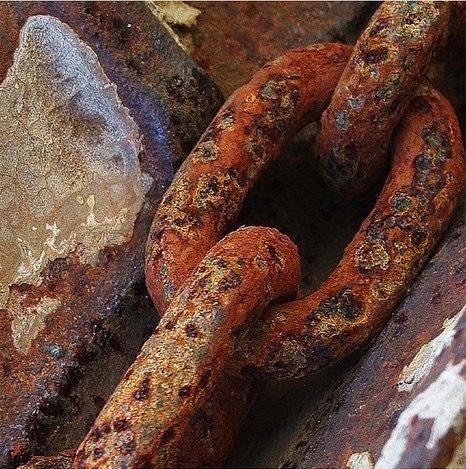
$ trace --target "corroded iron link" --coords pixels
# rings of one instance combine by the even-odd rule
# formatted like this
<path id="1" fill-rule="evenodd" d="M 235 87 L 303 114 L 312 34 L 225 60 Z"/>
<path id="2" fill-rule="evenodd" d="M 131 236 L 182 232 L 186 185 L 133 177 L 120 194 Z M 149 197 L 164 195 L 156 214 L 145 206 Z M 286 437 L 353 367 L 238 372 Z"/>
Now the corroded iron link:
<path id="1" fill-rule="evenodd" d="M 217 465 L 229 447 L 214 455 L 216 446 L 191 447 L 193 457 L 186 456 L 196 416 L 221 407 L 219 397 L 250 392 L 251 374 L 276 378 L 294 378 L 317 370 L 346 356 L 380 330 L 390 313 L 423 266 L 449 222 L 464 182 L 464 156 L 458 122 L 446 98 L 430 88 L 416 89 L 424 69 L 449 22 L 452 9 L 444 4 L 429 2 L 382 4 L 351 55 L 351 48 L 340 44 L 324 44 L 293 50 L 259 70 L 250 81 L 230 97 L 180 169 L 156 213 L 147 247 L 146 262 L 147 286 L 163 319 L 94 423 L 72 462 L 72 468 L 123 467 L 131 468 Z M 238 214 L 249 189 L 287 141 L 308 122 L 319 119 L 340 80 L 325 119 L 336 121 L 332 109 L 345 82 L 340 75 L 351 83 L 352 74 L 367 87 L 345 99 L 353 109 L 362 110 L 368 130 L 390 139 L 395 124 L 400 124 L 393 141 L 392 169 L 373 209 L 346 250 L 336 270 L 317 292 L 305 298 L 268 307 L 271 300 L 295 294 L 299 278 L 299 258 L 294 244 L 274 229 L 245 227 L 222 238 Z M 357 157 L 338 160 L 338 165 L 321 160 L 327 180 L 331 180 L 342 167 L 348 195 L 359 194 L 380 176 L 377 171 L 388 147 L 376 142 L 382 148 L 375 158 L 373 148 L 358 149 Z M 238 428 L 245 400 L 238 399 L 236 412 L 213 414 L 212 433 L 229 441 Z M 385 78 L 393 71 L 379 108 L 364 111 L 374 76 L 382 70 Z M 334 140 L 325 124 L 318 143 L 322 155 Z M 357 127 L 346 113 L 336 124 L 352 129 Z"/>
<path id="2" fill-rule="evenodd" d="M 163 314 L 174 295 L 211 247 L 220 240 L 239 213 L 247 193 L 270 161 L 277 157 L 288 140 L 299 130 L 307 124 L 318 119 L 328 104 L 340 76 L 351 53 L 351 47 L 340 44 L 321 44 L 290 51 L 268 64 L 256 73 L 249 82 L 231 95 L 177 173 L 171 185 L 166 192 L 154 219 L 146 250 L 146 281 L 150 294 L 159 313 Z"/>
<path id="3" fill-rule="evenodd" d="M 387 151 L 393 131 L 410 101 L 414 92 L 423 80 L 423 74 L 433 55 L 445 43 L 453 14 L 457 6 L 452 2 L 416 1 L 383 2 L 378 9 L 357 42 L 333 95 L 330 105 L 322 115 L 320 132 L 317 139 L 317 154 L 319 158 L 321 172 L 327 183 L 339 193 L 348 197 L 359 197 L 367 193 L 384 175 L 389 163 Z"/>
<path id="4" fill-rule="evenodd" d="M 413 98 L 401 121 L 393 140 L 392 168 L 375 206 L 345 250 L 341 261 L 326 282 L 314 293 L 304 298 L 268 309 L 244 338 L 238 338 L 237 356 L 240 368 L 276 378 L 299 377 L 316 371 L 343 358 L 377 333 L 422 268 L 446 228 L 458 201 L 464 182 L 464 155 L 459 125 L 453 110 L 447 100 L 439 93 L 429 88 L 422 88 Z"/>
<path id="5" fill-rule="evenodd" d="M 92 429 L 79 449 L 73 467 L 166 467 L 173 451 L 179 446 L 191 417 L 208 398 L 214 384 L 218 382 L 232 353 L 235 334 L 262 311 L 265 306 L 273 299 L 297 294 L 300 266 L 296 246 L 284 235 L 271 228 L 247 227 L 238 230 L 228 235 L 211 249 L 174 298 L 156 331 L 148 341 L 101 412 Z"/>

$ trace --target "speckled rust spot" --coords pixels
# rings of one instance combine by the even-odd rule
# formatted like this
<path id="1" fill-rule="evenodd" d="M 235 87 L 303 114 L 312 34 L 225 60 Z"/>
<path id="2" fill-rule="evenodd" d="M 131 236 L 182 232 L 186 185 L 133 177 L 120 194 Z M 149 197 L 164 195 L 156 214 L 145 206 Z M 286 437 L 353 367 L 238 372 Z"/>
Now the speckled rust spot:
<path id="1" fill-rule="evenodd" d="M 101 425 L 100 429 L 103 434 L 109 434 L 111 431 L 111 427 L 108 422 L 103 422 Z"/>
<path id="2" fill-rule="evenodd" d="M 418 247 L 420 246 L 426 241 L 428 234 L 427 230 L 424 228 L 418 228 L 414 230 L 413 231 L 410 238 L 413 245 L 413 246 Z"/>
<path id="3" fill-rule="evenodd" d="M 129 425 L 126 419 L 122 418 L 117 418 L 113 420 L 113 430 L 118 433 L 126 430 L 129 428 Z"/>
<path id="4" fill-rule="evenodd" d="M 402 191 L 396 191 L 390 199 L 391 206 L 396 213 L 405 213 L 411 207 L 412 203 L 412 199 L 409 194 Z"/>
<path id="5" fill-rule="evenodd" d="M 190 386 L 188 385 L 184 386 L 182 386 L 179 390 L 178 395 L 181 397 L 185 397 L 189 395 L 190 391 Z"/>
<path id="6" fill-rule="evenodd" d="M 99 459 L 104 455 L 104 451 L 103 450 L 99 448 L 95 448 L 93 454 L 93 455 L 95 459 Z"/>
<path id="7" fill-rule="evenodd" d="M 186 334 L 187 337 L 194 338 L 198 337 L 198 335 L 199 333 L 196 325 L 191 323 L 188 323 L 185 328 Z"/>
<path id="8" fill-rule="evenodd" d="M 315 316 L 322 320 L 326 317 L 338 314 L 350 321 L 356 320 L 361 312 L 362 302 L 353 295 L 351 287 L 345 286 L 336 294 L 324 300 L 319 304 L 319 308 L 315 311 L 314 311 L 312 316 Z"/>
<path id="9" fill-rule="evenodd" d="M 361 62 L 369 64 L 375 64 L 380 62 L 384 62 L 388 57 L 388 51 L 387 47 L 382 46 L 376 48 L 370 49 L 366 49 L 360 52 L 354 56 L 352 60 L 357 64 Z"/>
<path id="10" fill-rule="evenodd" d="M 388 268 L 390 260 L 390 256 L 382 241 L 376 240 L 374 241 L 365 241 L 357 248 L 355 255 L 356 262 L 360 272 L 365 274 L 379 270 L 385 270 Z"/>
<path id="11" fill-rule="evenodd" d="M 208 384 L 210 380 L 211 376 L 211 372 L 212 371 L 208 370 L 204 372 L 199 382 L 199 386 L 201 389 L 206 387 Z"/>
<path id="12" fill-rule="evenodd" d="M 151 382 L 149 377 L 145 377 L 140 383 L 133 395 L 136 400 L 143 401 L 147 399 L 151 390 Z"/>
<path id="13" fill-rule="evenodd" d="M 163 446 L 170 442 L 175 436 L 175 432 L 173 428 L 168 428 L 163 434 L 160 440 L 160 445 Z"/>

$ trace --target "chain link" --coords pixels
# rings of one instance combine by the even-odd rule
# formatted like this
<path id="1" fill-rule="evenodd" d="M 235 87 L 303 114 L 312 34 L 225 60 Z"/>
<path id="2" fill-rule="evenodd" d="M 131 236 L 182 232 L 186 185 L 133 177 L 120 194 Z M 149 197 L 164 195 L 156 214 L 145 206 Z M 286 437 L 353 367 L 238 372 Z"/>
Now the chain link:
<path id="1" fill-rule="evenodd" d="M 246 400 L 238 398 L 230 415 L 222 409 L 222 400 L 250 392 L 253 374 L 275 379 L 300 377 L 341 359 L 378 332 L 423 265 L 445 229 L 458 200 L 464 181 L 463 150 L 458 122 L 446 98 L 428 87 L 419 88 L 424 70 L 446 32 L 454 5 L 429 2 L 382 3 L 354 49 L 340 44 L 324 44 L 293 50 L 265 66 L 229 98 L 178 172 L 157 210 L 147 247 L 146 264 L 147 285 L 162 321 L 118 386 L 79 449 L 72 467 L 163 467 L 218 464 L 229 446 L 214 447 L 220 441 L 230 441 L 237 430 Z M 317 146 L 324 178 L 340 192 L 353 196 L 368 190 L 380 177 L 386 165 L 388 142 L 392 142 L 392 168 L 373 210 L 364 221 L 332 275 L 315 294 L 266 308 L 269 301 L 297 290 L 299 263 L 294 245 L 277 231 L 265 228 L 243 228 L 221 239 L 239 212 L 248 191 L 272 159 L 278 156 L 285 143 L 304 125 L 319 118 L 325 110 Z M 195 435 L 191 428 L 201 415 L 210 415 L 209 432 Z"/>

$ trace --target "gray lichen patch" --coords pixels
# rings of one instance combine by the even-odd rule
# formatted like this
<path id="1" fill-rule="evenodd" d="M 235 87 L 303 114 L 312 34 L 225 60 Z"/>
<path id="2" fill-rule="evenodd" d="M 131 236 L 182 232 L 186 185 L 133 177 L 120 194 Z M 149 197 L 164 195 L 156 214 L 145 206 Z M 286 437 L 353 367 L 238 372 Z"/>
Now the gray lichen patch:
<path id="1" fill-rule="evenodd" d="M 347 461 L 346 466 L 347 469 L 372 469 L 374 466 L 374 460 L 372 454 L 366 451 L 359 453 L 353 453 Z"/>
<path id="2" fill-rule="evenodd" d="M 109 81 L 99 63 L 96 54 L 67 26 L 51 16 L 36 16 L 29 19 L 21 31 L 19 45 L 14 57 L 14 62 L 0 88 L 0 209 L 2 221 L 0 228 L 0 307 L 6 307 L 10 285 L 23 283 L 36 284 L 40 282 L 40 275 L 48 262 L 60 257 L 64 258 L 76 249 L 83 262 L 93 262 L 99 250 L 107 246 L 123 243 L 131 237 L 136 217 L 142 206 L 150 181 L 141 171 L 138 156 L 141 150 L 140 136 L 135 123 L 117 96 L 116 86 Z"/>
<path id="3" fill-rule="evenodd" d="M 48 315 L 56 311 L 61 303 L 58 299 L 46 297 L 41 298 L 38 304 L 34 306 L 24 306 L 22 300 L 21 296 L 17 297 L 12 295 L 9 300 L 7 307 L 12 319 L 11 325 L 13 342 L 16 349 L 20 352 L 26 354 L 29 350 L 33 341 L 45 326 L 45 320 Z"/>

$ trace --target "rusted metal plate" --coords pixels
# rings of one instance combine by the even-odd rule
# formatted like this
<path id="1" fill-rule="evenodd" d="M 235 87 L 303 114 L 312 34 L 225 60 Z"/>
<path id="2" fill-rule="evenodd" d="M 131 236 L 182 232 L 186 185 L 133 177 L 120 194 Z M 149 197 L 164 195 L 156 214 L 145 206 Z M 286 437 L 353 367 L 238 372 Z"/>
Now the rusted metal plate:
<path id="1" fill-rule="evenodd" d="M 253 73 L 266 62 L 283 54 L 287 49 L 322 42 L 334 42 L 353 43 L 376 6 L 371 2 L 196 2 L 186 2 L 201 12 L 197 18 L 196 25 L 188 30 L 174 27 L 181 35 L 189 33 L 193 46 L 192 55 L 212 76 L 224 93 L 228 95 L 237 88 L 248 81 Z"/>
<path id="2" fill-rule="evenodd" d="M 14 467 L 34 452 L 38 454 L 76 446 L 156 322 L 156 315 L 142 288 L 145 239 L 154 209 L 173 173 L 174 163 L 182 159 L 210 120 L 221 102 L 220 94 L 206 73 L 177 46 L 160 23 L 148 13 L 143 3 L 13 3 L 0 5 L 0 75 L 3 81 L 13 61 L 13 53 L 19 42 L 19 30 L 29 16 L 37 14 L 53 15 L 69 25 L 85 44 L 77 47 L 65 30 L 58 30 L 64 37 L 63 51 L 76 55 L 77 70 L 86 63 L 78 55 L 93 57 L 85 43 L 97 53 L 98 60 L 110 83 L 114 83 L 119 97 L 138 126 L 142 140 L 142 150 L 139 155 L 140 171 L 152 178 L 151 188 L 136 210 L 134 226 L 119 241 L 99 244 L 92 262 L 85 262 L 72 248 L 66 256 L 41 265 L 40 280 L 36 285 L 11 283 L 6 306 L 0 313 L 0 372 L 0 467 Z M 48 19 L 35 30 L 43 29 L 44 38 L 39 31 L 29 47 L 30 36 L 25 36 L 22 57 L 30 59 L 30 47 L 53 47 Z M 82 200 L 93 211 L 105 197 L 96 180 L 95 194 Z M 76 114 L 70 107 L 69 122 L 64 122 L 64 127 L 72 125 L 82 130 L 88 113 Z M 40 184 L 43 176 L 28 175 L 27 182 Z M 31 76 L 37 78 L 42 66 L 31 67 Z M 86 127 L 86 138 L 96 130 L 96 125 Z M 74 100 L 87 98 L 88 86 Z M 59 68 L 60 62 L 51 60 L 66 79 L 70 78 Z M 62 223 L 67 223 L 66 212 L 60 214 Z M 37 101 L 46 106 L 46 99 L 41 95 Z M 22 102 L 32 107 L 31 99 L 24 98 Z M 46 76 L 43 88 L 49 90 Z M 48 156 L 48 146 L 44 151 L 45 160 Z M 36 163 L 41 169 L 44 160 Z M 29 222 L 26 216 L 21 227 Z M 117 112 L 124 112 L 117 104 Z M 10 148 L 16 148 L 14 140 Z"/>

